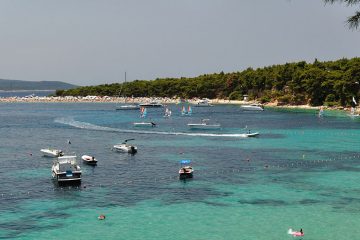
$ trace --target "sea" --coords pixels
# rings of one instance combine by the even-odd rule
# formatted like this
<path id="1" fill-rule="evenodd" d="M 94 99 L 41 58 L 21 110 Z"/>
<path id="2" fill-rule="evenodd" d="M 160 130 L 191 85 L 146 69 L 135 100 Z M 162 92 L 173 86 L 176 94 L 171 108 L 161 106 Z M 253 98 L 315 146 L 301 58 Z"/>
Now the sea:
<path id="1" fill-rule="evenodd" d="M 212 107 L 194 107 L 192 116 L 181 116 L 181 105 L 169 105 L 173 115 L 169 118 L 163 118 L 164 109 L 148 108 L 147 118 L 141 120 L 139 111 L 116 110 L 117 103 L 53 103 L 0 103 L 0 239 L 101 239 L 212 240 L 227 239 L 271 240 L 294 239 L 288 232 L 289 227 L 298 232 L 302 227 L 305 236 L 296 239 L 359 239 L 360 233 L 360 118 L 352 118 L 340 111 L 325 111 L 321 118 L 315 110 L 265 108 L 265 112 L 243 111 L 236 105 L 219 105 Z M 58 185 L 51 177 L 52 158 L 43 157 L 40 148 L 61 148 L 67 154 L 75 154 L 82 169 L 82 181 L 80 185 L 66 186 Z M 138 147 L 138 153 L 134 155 L 114 152 L 112 146 L 126 139 L 133 139 L 130 143 Z M 197 123 L 206 118 L 210 122 L 222 124 L 220 130 L 189 130 L 187 123 Z M 192 179 L 180 180 L 178 174 L 181 160 L 190 160 L 195 173 Z M 90 166 L 80 162 L 83 154 L 95 156 L 98 160 L 97 166 Z M 156 127 L 145 128 L 133 127 L 133 122 L 150 121 L 156 123 Z M 259 133 L 258 137 L 245 137 L 244 132 Z M 106 215 L 105 220 L 97 220 L 100 214 Z"/>

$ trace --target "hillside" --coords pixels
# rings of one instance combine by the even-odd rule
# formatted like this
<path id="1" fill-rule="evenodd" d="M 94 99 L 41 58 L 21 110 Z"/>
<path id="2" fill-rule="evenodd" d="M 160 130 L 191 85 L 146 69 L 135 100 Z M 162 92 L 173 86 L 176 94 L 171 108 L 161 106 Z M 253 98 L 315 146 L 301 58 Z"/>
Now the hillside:
<path id="1" fill-rule="evenodd" d="M 23 90 L 50 90 L 65 89 L 69 89 L 78 87 L 78 86 L 58 81 L 28 81 L 14 80 L 0 79 L 0 90 L 6 91 Z"/>
<path id="2" fill-rule="evenodd" d="M 108 96 L 158 97 L 207 98 L 213 99 L 217 98 L 235 100 L 243 98 L 243 95 L 248 95 L 250 100 L 256 100 L 263 103 L 270 102 L 277 102 L 281 104 L 300 105 L 309 104 L 313 106 L 325 105 L 330 106 L 348 106 L 353 104 L 353 98 L 359 101 L 360 93 L 360 58 L 353 58 L 351 59 L 340 59 L 336 61 L 319 62 L 316 58 L 313 63 L 308 63 L 304 61 L 270 66 L 256 69 L 250 68 L 240 72 L 226 73 L 223 72 L 203 75 L 192 78 L 168 78 L 158 79 L 151 81 L 138 80 L 121 84 L 112 84 L 84 87 L 62 91 L 57 91 L 57 95 L 62 96 L 70 95 L 75 96 L 85 96 L 89 95 Z"/>

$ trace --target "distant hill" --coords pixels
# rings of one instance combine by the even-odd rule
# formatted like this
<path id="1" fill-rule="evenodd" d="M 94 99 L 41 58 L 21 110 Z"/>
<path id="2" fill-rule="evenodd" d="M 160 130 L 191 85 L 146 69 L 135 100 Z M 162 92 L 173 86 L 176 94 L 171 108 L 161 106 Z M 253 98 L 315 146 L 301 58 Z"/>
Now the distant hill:
<path id="1" fill-rule="evenodd" d="M 78 87 L 78 86 L 58 81 L 30 81 L 12 80 L 0 79 L 0 90 L 6 91 L 17 90 L 51 90 L 66 89 L 70 89 Z"/>

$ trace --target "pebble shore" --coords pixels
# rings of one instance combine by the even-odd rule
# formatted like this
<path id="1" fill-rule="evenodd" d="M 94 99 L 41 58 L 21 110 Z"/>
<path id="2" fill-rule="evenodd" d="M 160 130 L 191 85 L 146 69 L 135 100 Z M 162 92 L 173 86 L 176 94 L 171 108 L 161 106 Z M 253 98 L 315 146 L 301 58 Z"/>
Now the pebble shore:
<path id="1" fill-rule="evenodd" d="M 78 96 L 77 97 L 71 96 L 60 97 L 56 96 L 38 97 L 40 96 L 32 96 L 30 97 L 10 97 L 0 98 L 0 103 L 27 103 L 25 102 L 34 103 L 57 103 L 61 102 L 68 103 L 120 103 L 133 104 L 141 103 L 158 102 L 164 104 L 176 104 L 180 103 L 180 98 L 162 98 L 158 97 L 154 98 L 143 97 L 133 98 L 116 97 L 104 96 L 88 96 L 84 97 Z M 306 105 L 278 105 L 277 102 L 273 102 L 264 104 L 265 107 L 291 108 L 304 109 L 320 109 L 321 107 L 317 107 Z M 238 104 L 238 105 L 254 103 L 254 102 L 249 101 L 229 100 L 219 99 L 213 99 L 208 101 L 212 104 Z M 322 107 L 322 108 L 330 110 L 342 110 L 349 111 L 351 108 L 337 107 Z M 201 99 L 196 98 L 187 100 L 187 103 L 195 104 Z"/>

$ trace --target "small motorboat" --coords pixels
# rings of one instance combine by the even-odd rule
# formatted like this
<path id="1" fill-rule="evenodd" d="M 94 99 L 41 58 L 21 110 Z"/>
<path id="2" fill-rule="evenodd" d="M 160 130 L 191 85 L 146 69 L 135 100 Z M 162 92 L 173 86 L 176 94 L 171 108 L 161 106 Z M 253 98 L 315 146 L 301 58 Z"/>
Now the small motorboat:
<path id="1" fill-rule="evenodd" d="M 193 106 L 198 107 L 211 107 L 215 106 L 211 104 L 209 99 L 204 99 L 200 100 Z"/>
<path id="2" fill-rule="evenodd" d="M 63 151 L 59 149 L 45 148 L 47 149 L 43 149 L 39 150 L 43 153 L 43 156 L 48 157 L 59 157 L 64 155 Z"/>
<path id="3" fill-rule="evenodd" d="M 52 168 L 52 176 L 58 183 L 69 182 L 67 183 L 80 182 L 81 180 L 81 176 L 82 172 L 80 167 L 76 162 L 76 156 L 62 156 L 57 158 L 58 159 L 54 161 Z"/>
<path id="4" fill-rule="evenodd" d="M 116 110 L 139 110 L 140 108 L 140 106 L 139 105 L 135 105 L 131 104 L 129 105 L 122 105 L 117 107 Z"/>
<path id="5" fill-rule="evenodd" d="M 192 178 L 193 176 L 193 171 L 194 171 L 192 167 L 191 165 L 190 167 L 191 160 L 182 160 L 180 161 L 181 167 L 179 170 L 179 178 L 181 179 Z"/>
<path id="6" fill-rule="evenodd" d="M 242 110 L 247 111 L 264 111 L 264 109 L 263 105 L 255 103 L 254 104 L 242 105 L 240 107 Z"/>
<path id="7" fill-rule="evenodd" d="M 201 123 L 191 123 L 187 124 L 190 129 L 200 129 L 204 130 L 217 129 L 221 128 L 221 125 L 219 124 L 209 124 L 209 119 L 202 119 Z"/>
<path id="8" fill-rule="evenodd" d="M 135 140 L 133 139 L 126 139 L 123 143 L 114 145 L 113 147 L 113 151 L 114 150 L 118 152 L 134 154 L 137 152 L 137 147 L 132 145 L 127 144 L 128 141 Z"/>
<path id="9" fill-rule="evenodd" d="M 156 108 L 164 107 L 163 106 L 163 104 L 153 101 L 149 103 L 142 103 L 138 105 L 141 107 Z"/>
<path id="10" fill-rule="evenodd" d="M 84 155 L 81 157 L 84 162 L 90 165 L 96 165 L 97 163 L 97 159 L 95 157 L 87 155 Z"/>
<path id="11" fill-rule="evenodd" d="M 156 123 L 152 122 L 134 122 L 133 125 L 135 127 L 155 127 L 156 125 Z"/>

